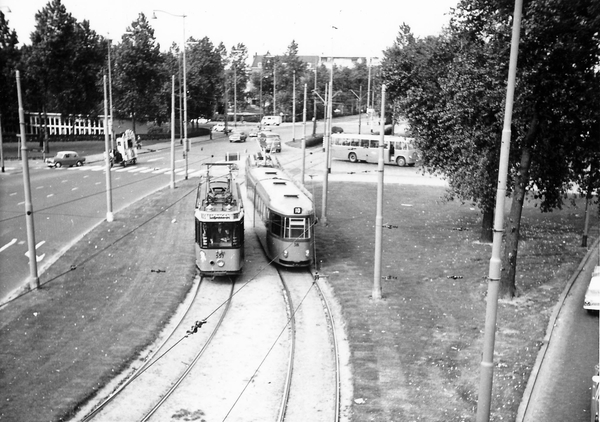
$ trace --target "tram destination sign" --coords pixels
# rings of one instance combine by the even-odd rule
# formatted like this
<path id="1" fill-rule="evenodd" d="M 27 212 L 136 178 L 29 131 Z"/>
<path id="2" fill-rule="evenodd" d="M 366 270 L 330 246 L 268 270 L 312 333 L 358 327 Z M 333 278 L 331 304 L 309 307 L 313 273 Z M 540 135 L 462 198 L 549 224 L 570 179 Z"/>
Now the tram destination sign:
<path id="1" fill-rule="evenodd" d="M 200 217 L 198 217 L 202 220 L 234 220 L 238 218 L 239 217 L 239 213 L 238 212 L 234 213 L 214 213 L 200 212 Z"/>

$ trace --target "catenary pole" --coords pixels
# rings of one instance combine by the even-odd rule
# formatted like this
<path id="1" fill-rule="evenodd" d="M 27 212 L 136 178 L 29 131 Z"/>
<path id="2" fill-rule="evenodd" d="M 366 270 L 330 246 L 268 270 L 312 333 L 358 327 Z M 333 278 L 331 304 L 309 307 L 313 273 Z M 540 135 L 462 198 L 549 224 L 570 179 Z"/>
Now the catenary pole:
<path id="1" fill-rule="evenodd" d="M 176 112 L 175 109 L 175 75 L 172 75 L 172 88 L 171 111 L 171 172 L 170 170 L 171 176 L 170 186 L 173 190 L 175 187 L 175 126 L 176 128 L 175 121 Z"/>
<path id="2" fill-rule="evenodd" d="M 2 116 L 0 112 L 0 162 L 1 172 L 4 173 L 5 171 L 4 157 L 3 146 L 2 127 L 1 120 L 2 122 Z"/>
<path id="3" fill-rule="evenodd" d="M 324 163 L 323 187 L 322 196 L 321 224 L 325 226 L 327 225 L 327 210 L 328 178 L 328 174 L 329 168 L 328 164 L 327 129 L 327 112 L 324 116 L 325 122 L 325 131 L 323 139 Z M 328 87 L 326 84 L 326 99 L 327 97 Z M 327 107 L 324 108 L 327 109 Z"/>
<path id="4" fill-rule="evenodd" d="M 293 70 L 293 90 L 292 111 L 292 141 L 295 141 L 295 134 L 296 112 L 296 72 L 297 71 Z"/>
<path id="5" fill-rule="evenodd" d="M 306 128 L 307 123 L 306 118 L 307 120 L 307 85 L 305 82 L 304 87 L 304 92 L 303 115 L 303 127 L 302 150 L 302 156 L 301 179 L 301 183 L 304 187 L 305 181 L 305 166 L 306 158 L 305 154 L 306 144 L 306 132 L 307 126 Z"/>
<path id="6" fill-rule="evenodd" d="M 372 298 L 377 300 L 382 298 L 381 276 L 382 256 L 382 241 L 383 219 L 383 205 L 384 183 L 384 156 L 385 110 L 385 91 L 386 87 L 382 83 L 381 100 L 380 135 L 378 150 L 377 188 L 377 207 L 375 223 L 376 234 L 375 232 L 374 282 L 373 285 Z"/>
<path id="7" fill-rule="evenodd" d="M 483 350 L 481 363 L 479 392 L 476 421 L 481 422 L 489 421 L 490 415 L 493 375 L 493 360 L 499 287 L 501 276 L 501 250 L 504 227 L 504 206 L 506 191 L 511 135 L 511 126 L 519 41 L 523 0 L 515 0 L 508 78 L 506 97 L 504 122 L 503 126 L 499 167 L 495 212 L 492 253 L 489 265 L 488 287 Z"/>
<path id="8" fill-rule="evenodd" d="M 106 191 L 107 209 L 106 218 L 108 223 L 114 221 L 114 217 L 112 207 L 112 199 L 111 176 L 111 167 L 110 146 L 109 133 L 111 129 L 109 123 L 107 93 L 107 78 L 105 74 L 103 77 L 104 99 L 104 122 L 105 154 Z"/>
<path id="9" fill-rule="evenodd" d="M 18 69 L 16 72 L 16 80 L 18 99 L 22 157 L 23 177 L 24 184 L 26 228 L 28 243 L 28 253 L 30 271 L 29 288 L 34 289 L 39 288 L 39 280 L 37 268 L 37 261 L 35 235 L 33 211 L 29 171 L 26 141 L 26 131 L 24 111 L 20 83 L 20 73 Z"/>

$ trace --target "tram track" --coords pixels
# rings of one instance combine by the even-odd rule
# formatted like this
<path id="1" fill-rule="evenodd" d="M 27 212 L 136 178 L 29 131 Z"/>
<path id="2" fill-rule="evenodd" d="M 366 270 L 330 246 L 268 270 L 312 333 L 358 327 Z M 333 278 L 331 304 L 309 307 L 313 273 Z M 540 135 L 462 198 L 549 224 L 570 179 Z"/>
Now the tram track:
<path id="1" fill-rule="evenodd" d="M 221 327 L 230 307 L 235 287 L 235 278 L 229 278 L 229 286 L 205 277 L 199 279 L 184 306 L 178 311 L 178 315 L 160 339 L 139 368 L 132 368 L 127 374 L 126 379 L 120 380 L 120 385 L 96 405 L 93 410 L 83 417 L 82 421 L 148 421 L 159 410 L 180 385 L 200 359 Z M 218 321 L 209 329 L 201 327 L 208 321 L 208 316 L 218 317 Z M 205 319 L 198 319 L 198 315 L 204 315 Z M 213 311 L 207 316 L 207 310 Z"/>
<path id="2" fill-rule="evenodd" d="M 340 375 L 341 369 L 335 322 L 327 297 L 319 285 L 319 279 L 306 270 L 280 269 L 278 271 L 289 310 L 290 351 L 286 372 L 286 384 L 282 395 L 278 422 L 291 422 L 313 420 L 339 422 L 340 418 L 341 388 Z"/>

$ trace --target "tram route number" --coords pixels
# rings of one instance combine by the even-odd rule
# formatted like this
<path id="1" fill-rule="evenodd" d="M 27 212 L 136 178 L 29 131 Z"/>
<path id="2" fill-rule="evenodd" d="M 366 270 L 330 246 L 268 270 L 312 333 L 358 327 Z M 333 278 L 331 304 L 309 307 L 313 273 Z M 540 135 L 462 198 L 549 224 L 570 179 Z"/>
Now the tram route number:
<path id="1" fill-rule="evenodd" d="M 294 214 L 302 214 L 302 208 L 300 207 L 294 207 Z"/>

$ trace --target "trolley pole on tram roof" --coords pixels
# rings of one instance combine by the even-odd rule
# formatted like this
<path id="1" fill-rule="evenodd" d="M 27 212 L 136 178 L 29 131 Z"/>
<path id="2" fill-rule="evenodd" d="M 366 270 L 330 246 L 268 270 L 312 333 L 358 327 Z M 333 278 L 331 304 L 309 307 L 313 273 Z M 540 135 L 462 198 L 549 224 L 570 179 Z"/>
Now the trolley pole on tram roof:
<path id="1" fill-rule="evenodd" d="M 105 155 L 106 189 L 107 209 L 106 218 L 108 223 L 114 221 L 114 216 L 112 210 L 112 199 L 111 176 L 111 159 L 109 150 L 110 146 L 109 133 L 110 130 L 109 125 L 107 91 L 107 78 L 105 74 L 103 78 L 104 96 L 104 119 Z"/>
<path id="2" fill-rule="evenodd" d="M 378 300 L 382 298 L 381 277 L 382 255 L 383 206 L 384 174 L 384 146 L 385 124 L 385 85 L 382 83 L 381 102 L 380 131 L 380 138 L 378 150 L 377 191 L 377 207 L 375 227 L 376 231 L 375 236 L 374 284 L 373 285 L 372 298 Z"/>

